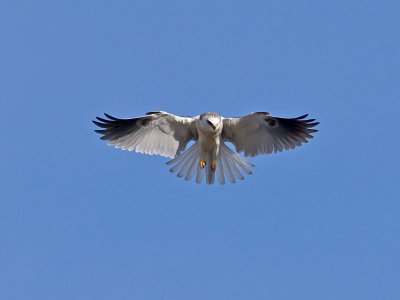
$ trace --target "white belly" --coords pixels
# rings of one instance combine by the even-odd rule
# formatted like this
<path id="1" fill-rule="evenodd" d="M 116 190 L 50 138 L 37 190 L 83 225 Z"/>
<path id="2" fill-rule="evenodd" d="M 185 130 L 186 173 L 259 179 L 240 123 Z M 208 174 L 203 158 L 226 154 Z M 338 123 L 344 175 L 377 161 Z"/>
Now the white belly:
<path id="1" fill-rule="evenodd" d="M 200 154 L 201 156 L 205 156 L 206 154 L 211 155 L 211 159 L 215 159 L 219 151 L 219 149 L 220 139 L 218 135 L 206 135 L 202 134 L 200 135 L 199 136 L 199 140 L 198 140 L 200 148 Z"/>

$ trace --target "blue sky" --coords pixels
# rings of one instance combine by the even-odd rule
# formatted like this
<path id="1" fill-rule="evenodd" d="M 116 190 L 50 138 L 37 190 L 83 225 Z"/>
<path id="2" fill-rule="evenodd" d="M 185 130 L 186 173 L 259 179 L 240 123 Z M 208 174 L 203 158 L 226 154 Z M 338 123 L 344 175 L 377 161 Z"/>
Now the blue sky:
<path id="1" fill-rule="evenodd" d="M 0 299 L 374 299 L 397 299 L 400 294 L 399 158 L 400 38 L 399 3 L 395 1 L 6 1 L 0 3 L 1 69 L 1 126 L 4 130 L 1 146 L 0 205 Z M 166 158 L 116 150 L 100 141 L 91 120 L 105 112 L 120 117 L 134 117 L 155 110 L 194 116 L 206 111 L 215 111 L 226 117 L 243 115 L 255 111 L 267 111 L 276 116 L 294 117 L 307 113 L 321 122 L 316 138 L 301 148 L 277 154 L 249 159 L 256 167 L 253 174 L 237 184 L 207 186 L 183 181 L 167 171 Z"/>

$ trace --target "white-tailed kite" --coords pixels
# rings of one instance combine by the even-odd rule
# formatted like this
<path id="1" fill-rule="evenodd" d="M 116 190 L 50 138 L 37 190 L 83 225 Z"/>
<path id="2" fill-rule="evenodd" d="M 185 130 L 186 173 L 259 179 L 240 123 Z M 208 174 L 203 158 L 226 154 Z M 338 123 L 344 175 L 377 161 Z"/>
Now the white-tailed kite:
<path id="1" fill-rule="evenodd" d="M 219 183 L 225 184 L 225 175 L 230 182 L 235 183 L 236 179 L 243 180 L 243 173 L 252 174 L 249 168 L 254 166 L 232 151 L 225 143 L 230 141 L 235 147 L 237 152 L 251 157 L 295 148 L 313 138 L 311 134 L 319 131 L 311 128 L 319 124 L 315 119 L 305 119 L 308 114 L 295 118 L 284 118 L 274 117 L 266 112 L 256 112 L 245 116 L 234 118 L 225 118 L 215 113 L 208 112 L 195 117 L 183 117 L 161 111 L 147 113 L 143 117 L 127 119 L 120 119 L 104 114 L 109 119 L 98 118 L 93 123 L 104 129 L 94 131 L 103 135 L 101 140 L 109 140 L 108 144 L 126 150 L 149 154 L 157 154 L 172 158 L 166 165 L 172 165 L 171 172 L 178 172 L 177 176 L 190 180 L 196 173 L 196 183 L 201 183 L 205 174 L 207 184 L 213 184 L 215 180 L 215 172 Z M 190 141 L 196 141 L 192 146 L 183 152 Z"/>

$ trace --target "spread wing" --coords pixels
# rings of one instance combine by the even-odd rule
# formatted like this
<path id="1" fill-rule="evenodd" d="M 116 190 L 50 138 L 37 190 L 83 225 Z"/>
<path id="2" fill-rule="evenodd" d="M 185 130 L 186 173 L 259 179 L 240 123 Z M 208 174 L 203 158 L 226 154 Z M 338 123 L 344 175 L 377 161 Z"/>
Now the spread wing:
<path id="1" fill-rule="evenodd" d="M 124 150 L 134 151 L 151 155 L 156 154 L 173 158 L 181 153 L 186 147 L 187 143 L 191 140 L 198 140 L 197 132 L 195 124 L 195 118 L 186 117 L 182 117 L 164 112 L 151 112 L 142 117 L 129 119 L 119 119 L 106 114 L 107 119 L 97 117 L 97 121 L 92 122 L 102 128 L 101 130 L 95 130 L 95 132 L 102 134 L 101 140 L 109 140 L 109 145 L 115 145 L 116 148 L 121 148 Z"/>
<path id="2" fill-rule="evenodd" d="M 304 119 L 308 116 L 307 114 L 299 117 L 290 119 L 286 118 L 273 117 L 269 113 L 263 112 L 256 112 L 245 116 L 236 118 L 229 118 L 223 119 L 223 127 L 222 138 L 226 141 L 233 143 L 237 152 L 244 152 L 244 155 L 253 157 L 262 154 L 268 154 L 274 152 L 292 149 L 304 143 L 308 143 L 308 139 L 314 138 L 311 134 L 319 131 L 311 128 L 319 124 L 315 119 Z"/>

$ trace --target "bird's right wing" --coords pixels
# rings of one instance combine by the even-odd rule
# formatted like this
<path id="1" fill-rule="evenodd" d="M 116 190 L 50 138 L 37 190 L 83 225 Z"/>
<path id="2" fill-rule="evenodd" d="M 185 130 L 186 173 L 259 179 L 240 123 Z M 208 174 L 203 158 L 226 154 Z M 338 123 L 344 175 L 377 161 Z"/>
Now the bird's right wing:
<path id="1" fill-rule="evenodd" d="M 173 158 L 181 153 L 186 147 L 187 143 L 191 140 L 197 140 L 198 137 L 195 122 L 195 118 L 179 116 L 160 111 L 161 112 L 151 112 L 142 117 L 129 119 L 119 119 L 106 114 L 107 119 L 97 117 L 97 121 L 92 122 L 103 129 L 94 131 L 103 135 L 100 139 L 109 140 L 109 145 L 115 145 L 116 148 L 121 148 L 124 150 L 135 151 L 152 155 L 157 154 L 164 156 Z"/>
<path id="2" fill-rule="evenodd" d="M 222 138 L 226 141 L 233 143 L 237 152 L 244 152 L 244 155 L 253 157 L 262 154 L 267 154 L 285 149 L 295 148 L 303 143 L 308 143 L 307 139 L 314 138 L 311 134 L 319 131 L 311 128 L 319 124 L 315 119 L 310 119 L 306 120 L 307 114 L 296 118 L 281 118 L 272 116 L 268 113 L 264 112 L 256 112 L 251 114 L 236 118 L 229 118 L 223 119 L 223 125 Z"/>

